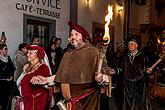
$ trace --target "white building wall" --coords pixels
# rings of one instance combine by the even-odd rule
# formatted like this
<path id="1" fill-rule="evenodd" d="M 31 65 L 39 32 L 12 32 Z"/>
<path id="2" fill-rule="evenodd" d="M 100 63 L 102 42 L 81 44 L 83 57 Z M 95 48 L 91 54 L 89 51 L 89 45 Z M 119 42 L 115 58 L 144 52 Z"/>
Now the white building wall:
<path id="1" fill-rule="evenodd" d="M 116 48 L 116 43 L 118 43 L 122 41 L 123 39 L 123 31 L 124 15 L 124 11 L 120 12 L 119 14 L 118 9 L 119 6 L 115 3 L 117 1 L 115 0 L 89 0 L 88 4 L 87 1 L 88 0 L 78 0 L 78 23 L 86 28 L 89 32 L 92 38 L 92 22 L 96 22 L 98 23 L 105 24 L 104 18 L 107 13 L 107 9 L 108 5 L 113 5 L 113 20 L 112 20 L 110 25 L 114 26 L 114 45 Z"/>
<path id="2" fill-rule="evenodd" d="M 56 31 L 56 36 L 57 36 L 63 39 L 62 46 L 64 49 L 68 43 L 67 39 L 69 35 L 69 27 L 67 24 L 69 20 L 70 16 L 70 0 L 0 0 L 0 32 L 5 31 L 7 38 L 7 42 L 9 50 L 9 54 L 12 58 L 13 57 L 17 48 L 19 44 L 23 42 L 23 14 L 30 15 L 43 18 L 54 20 L 56 20 L 56 28 L 55 33 Z M 92 38 L 92 22 L 96 22 L 98 23 L 105 24 L 104 18 L 107 13 L 107 7 L 110 3 L 114 5 L 114 18 L 112 21 L 111 25 L 114 26 L 115 30 L 114 35 L 114 43 L 122 41 L 123 37 L 123 19 L 124 15 L 123 14 L 119 14 L 117 10 L 117 4 L 114 4 L 115 0 L 111 1 L 107 0 L 88 0 L 89 1 L 87 4 L 87 0 L 82 0 L 78 0 L 78 24 L 79 24 L 85 27 L 89 32 Z M 52 17 L 53 16 L 42 15 L 33 10 L 37 8 L 38 8 L 60 13 L 60 18 Z M 30 6 L 34 9 L 29 11 Z M 53 6 L 57 5 L 57 9 Z M 45 1 L 45 4 L 42 2 Z M 36 2 L 39 1 L 39 3 Z M 27 6 L 27 8 L 24 7 Z M 17 8 L 16 6 L 17 3 Z"/>
<path id="3" fill-rule="evenodd" d="M 92 37 L 92 22 L 96 22 L 98 23 L 105 24 L 104 20 L 104 16 L 105 17 L 108 4 L 110 3 L 109 0 L 89 0 L 89 2 L 86 1 L 88 0 L 79 0 L 78 3 L 78 23 L 86 28 L 89 32 Z"/>
<path id="4" fill-rule="evenodd" d="M 23 42 L 23 14 L 25 14 L 39 17 L 54 20 L 56 20 L 56 36 L 61 37 L 63 41 L 62 43 L 62 47 L 66 47 L 68 34 L 69 32 L 69 28 L 67 24 L 68 21 L 70 16 L 70 0 L 0 0 L 0 32 L 5 31 L 6 37 L 7 35 L 7 43 L 9 50 L 9 54 L 12 58 L 13 57 L 17 48 L 19 44 Z M 44 15 L 39 14 L 39 11 L 37 14 L 37 8 L 38 8 L 55 12 L 56 13 L 60 13 L 60 19 L 58 16 L 57 18 L 55 17 Z M 45 3 L 44 3 L 41 1 L 45 1 Z M 39 1 L 39 3 L 36 2 Z M 32 7 L 31 9 L 29 8 Z"/>
<path id="5" fill-rule="evenodd" d="M 114 39 L 114 45 L 115 51 L 117 46 L 117 45 L 115 44 L 120 43 L 123 41 L 123 32 L 124 34 L 123 30 L 124 31 L 123 27 L 124 29 L 124 2 L 122 2 L 123 8 L 123 9 L 119 11 L 120 7 L 119 5 L 120 4 L 114 3 L 114 19 L 113 17 L 114 22 L 113 23 L 115 28 Z"/>

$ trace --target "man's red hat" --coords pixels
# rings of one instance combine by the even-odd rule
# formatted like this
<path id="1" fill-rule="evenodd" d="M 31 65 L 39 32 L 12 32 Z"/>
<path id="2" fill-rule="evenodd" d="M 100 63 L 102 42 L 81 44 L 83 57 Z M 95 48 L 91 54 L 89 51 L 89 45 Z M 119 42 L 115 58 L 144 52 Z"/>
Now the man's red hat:
<path id="1" fill-rule="evenodd" d="M 73 29 L 74 29 L 79 32 L 83 35 L 83 39 L 84 37 L 85 39 L 90 37 L 90 36 L 87 30 L 81 26 L 77 24 L 70 21 L 69 20 L 68 25 Z"/>
<path id="2" fill-rule="evenodd" d="M 37 56 L 39 59 L 43 59 L 45 55 L 44 49 L 42 47 L 35 45 L 28 45 L 25 47 L 29 50 L 39 50 L 37 52 Z"/>

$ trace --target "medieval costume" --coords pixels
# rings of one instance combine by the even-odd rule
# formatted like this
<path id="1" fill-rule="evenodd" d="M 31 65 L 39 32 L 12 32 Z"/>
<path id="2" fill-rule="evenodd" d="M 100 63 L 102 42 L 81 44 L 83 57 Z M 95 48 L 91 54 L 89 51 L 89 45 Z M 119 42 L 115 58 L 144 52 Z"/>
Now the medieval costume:
<path id="1" fill-rule="evenodd" d="M 2 110 L 7 110 L 7 106 L 9 103 L 9 98 L 11 97 L 13 84 L 14 82 L 13 83 L 14 69 L 13 64 L 11 59 L 10 56 L 6 55 L 8 56 L 1 55 L 0 53 L 0 105 L 2 108 Z M 7 45 L 5 44 L 0 44 L 0 48 L 1 48 L 3 49 L 0 49 L 1 50 L 5 49 L 3 50 L 7 51 Z"/>
<path id="2" fill-rule="evenodd" d="M 135 53 L 130 53 L 126 54 L 123 58 L 123 60 L 121 64 L 121 68 L 118 68 L 118 71 L 122 72 L 124 86 L 123 91 L 124 91 L 123 96 L 123 105 L 122 110 L 151 110 L 149 107 L 149 99 L 147 91 L 147 83 L 148 75 L 145 71 L 146 68 L 148 64 L 148 59 L 139 51 L 137 50 L 133 52 Z M 137 40 L 135 39 L 130 39 L 129 43 L 130 42 L 136 44 L 136 49 L 137 47 Z"/>
<path id="3" fill-rule="evenodd" d="M 106 75 L 103 75 L 103 79 L 100 83 L 96 82 L 95 76 L 98 68 L 99 54 L 99 50 L 89 43 L 84 41 L 86 37 L 90 37 L 88 33 L 85 29 L 78 25 L 76 24 L 70 23 L 68 24 L 72 27 L 71 28 L 76 30 L 75 33 L 80 32 L 83 35 L 82 40 L 85 42 L 78 48 L 73 48 L 68 50 L 64 55 L 61 61 L 61 63 L 57 72 L 54 80 L 56 83 L 61 85 L 61 90 L 64 98 L 67 102 L 71 102 L 71 110 L 99 110 L 100 108 L 100 92 L 101 88 L 98 84 L 102 85 L 106 78 Z M 74 37 L 70 39 L 75 41 Z M 107 92 L 107 93 L 110 92 L 108 87 Z M 106 73 L 106 69 L 104 69 L 104 73 Z"/>
<path id="4" fill-rule="evenodd" d="M 60 65 L 56 74 L 50 77 L 36 76 L 31 79 L 32 84 L 45 84 L 52 85 L 54 81 L 55 82 L 55 86 L 60 88 L 61 91 L 66 103 L 66 107 L 61 101 L 57 104 L 59 108 L 64 108 L 68 110 L 99 110 L 100 108 L 100 91 L 102 92 L 106 91 L 106 95 L 110 96 L 111 81 L 109 76 L 104 73 L 110 73 L 108 68 L 103 68 L 102 66 L 103 57 L 99 55 L 99 50 L 92 45 L 88 42 L 86 40 L 87 37 L 89 37 L 89 33 L 82 27 L 78 25 L 71 22 L 67 23 L 71 26 L 72 30 L 71 30 L 69 39 L 68 39 L 72 46 L 72 48 L 67 51 L 64 55 L 61 61 Z"/>
<path id="5" fill-rule="evenodd" d="M 123 110 L 147 110 L 148 106 L 148 97 L 146 91 L 146 78 L 145 78 L 146 76 L 144 72 L 146 65 L 146 60 L 143 55 L 139 52 L 135 55 L 135 56 L 133 61 L 130 61 L 130 57 L 128 53 L 128 55 L 124 57 L 124 66 L 123 64 L 124 72 L 124 101 Z"/>
<path id="6" fill-rule="evenodd" d="M 157 72 L 154 72 L 156 73 L 152 76 L 155 78 L 154 82 L 155 80 L 155 84 L 152 85 L 153 88 L 151 90 L 151 94 L 152 98 L 151 96 L 152 101 L 150 102 L 152 102 L 152 106 L 153 110 L 164 110 L 165 108 L 165 60 L 162 60 L 162 63 L 161 61 L 157 68 Z"/>
<path id="7" fill-rule="evenodd" d="M 157 68 L 159 75 L 158 75 L 156 83 L 158 83 L 165 84 L 165 58 L 164 60 L 165 52 L 165 45 L 162 45 L 161 47 L 161 51 L 160 55 L 159 55 L 162 60 L 159 64 Z"/>
<path id="8" fill-rule="evenodd" d="M 46 110 L 48 99 L 49 93 L 48 89 L 44 88 L 43 85 L 32 85 L 30 81 L 33 76 L 41 75 L 45 77 L 46 77 L 50 76 L 50 72 L 48 66 L 45 64 L 44 64 L 39 60 L 32 66 L 30 66 L 30 63 L 24 66 L 23 72 L 20 77 L 19 77 L 17 81 L 17 85 L 20 91 L 20 95 L 21 95 L 23 101 L 19 103 L 20 109 L 21 110 Z M 27 46 L 28 50 L 37 50 L 37 57 L 40 59 L 43 59 L 45 55 L 44 51 L 41 47 L 37 46 Z"/>
<path id="9" fill-rule="evenodd" d="M 10 91 L 12 90 L 13 84 L 14 83 L 12 79 L 12 81 L 7 81 L 6 79 L 11 77 L 12 76 L 13 78 L 14 71 L 13 64 L 9 56 L 6 61 L 5 61 L 0 58 L 0 106 L 1 104 L 5 107 L 7 107 L 7 106 L 9 99 Z"/>
<path id="10" fill-rule="evenodd" d="M 162 59 L 160 63 L 158 65 L 156 69 L 158 70 L 153 74 L 152 79 L 152 83 L 153 81 L 151 92 L 152 104 L 153 110 L 164 110 L 165 108 L 165 61 L 164 57 L 165 51 L 165 45 L 161 45 L 160 59 Z"/>
<path id="11" fill-rule="evenodd" d="M 55 82 L 65 84 L 70 84 L 70 90 L 72 98 L 80 96 L 89 92 L 93 92 L 87 95 L 89 95 L 89 96 L 83 99 L 82 98 L 80 102 L 77 102 L 76 110 L 89 110 L 93 109 L 94 110 L 98 110 L 99 106 L 99 95 L 98 95 L 100 92 L 99 87 L 96 82 L 94 78 L 97 65 L 98 53 L 97 49 L 92 46 L 91 44 L 87 43 L 80 49 L 70 51 L 65 53 L 62 60 L 58 71 L 57 72 L 55 79 Z M 79 59 L 80 60 L 75 60 L 75 58 Z"/>

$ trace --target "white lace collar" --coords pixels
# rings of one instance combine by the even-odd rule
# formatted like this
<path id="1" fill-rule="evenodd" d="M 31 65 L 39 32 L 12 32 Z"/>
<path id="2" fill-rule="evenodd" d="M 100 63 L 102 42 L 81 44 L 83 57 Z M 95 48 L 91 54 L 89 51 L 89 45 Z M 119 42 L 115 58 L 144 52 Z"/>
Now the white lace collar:
<path id="1" fill-rule="evenodd" d="M 5 57 L 5 56 L 0 55 L 0 60 L 2 60 L 2 61 L 7 63 L 8 61 L 8 56 Z"/>

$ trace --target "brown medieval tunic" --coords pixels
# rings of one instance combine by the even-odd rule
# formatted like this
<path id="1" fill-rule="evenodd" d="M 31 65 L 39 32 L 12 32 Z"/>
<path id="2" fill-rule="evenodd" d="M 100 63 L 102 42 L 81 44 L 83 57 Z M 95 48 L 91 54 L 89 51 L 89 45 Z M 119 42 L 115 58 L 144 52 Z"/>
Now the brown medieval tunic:
<path id="1" fill-rule="evenodd" d="M 84 46 L 78 49 L 73 49 L 65 53 L 62 60 L 56 75 L 55 80 L 56 83 L 65 84 L 69 84 L 70 86 L 70 90 L 71 98 L 82 96 L 85 93 L 89 93 L 93 88 L 93 92 L 91 93 L 87 96 L 76 103 L 76 110 L 99 110 L 100 104 L 100 88 L 95 80 L 95 72 L 97 71 L 98 63 L 99 52 L 98 49 L 93 46 L 89 43 L 87 42 Z"/>

